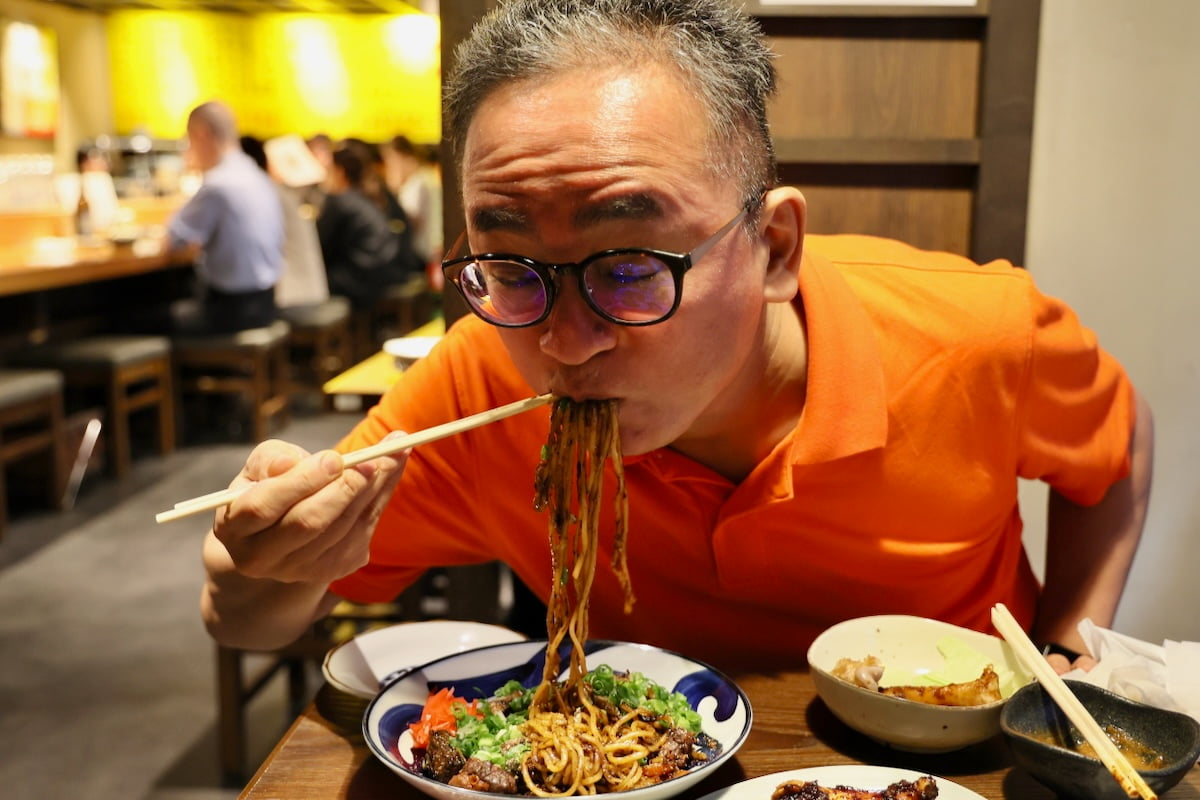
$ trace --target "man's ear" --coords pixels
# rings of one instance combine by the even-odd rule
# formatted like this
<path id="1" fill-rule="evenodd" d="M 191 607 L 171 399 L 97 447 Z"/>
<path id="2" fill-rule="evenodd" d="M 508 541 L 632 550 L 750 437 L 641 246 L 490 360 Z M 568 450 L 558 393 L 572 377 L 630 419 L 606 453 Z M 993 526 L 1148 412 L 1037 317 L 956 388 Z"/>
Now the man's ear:
<path id="1" fill-rule="evenodd" d="M 764 197 L 760 216 L 759 233 L 768 250 L 768 260 L 764 278 L 764 298 L 769 302 L 790 302 L 798 292 L 798 278 L 802 257 L 806 218 L 806 200 L 796 187 L 784 186 L 769 190 Z"/>

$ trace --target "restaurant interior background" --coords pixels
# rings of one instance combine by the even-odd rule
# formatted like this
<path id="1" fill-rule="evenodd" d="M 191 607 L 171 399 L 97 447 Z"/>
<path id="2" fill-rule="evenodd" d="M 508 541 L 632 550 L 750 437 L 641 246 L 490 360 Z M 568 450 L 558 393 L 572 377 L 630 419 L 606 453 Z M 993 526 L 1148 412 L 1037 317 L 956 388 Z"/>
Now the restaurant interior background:
<path id="1" fill-rule="evenodd" d="M 1195 580 L 1200 558 L 1200 354 L 1200 280 L 1196 269 L 1200 243 L 1200 167 L 1195 132 L 1200 129 L 1200 50 L 1200 5 L 1192 0 L 1041 0 L 1025 262 L 1044 290 L 1067 300 L 1128 369 L 1154 409 L 1157 431 L 1155 483 L 1146 533 L 1115 628 L 1155 643 L 1165 638 L 1200 641 L 1200 580 Z M 146 134 L 156 147 L 176 147 L 189 107 L 211 96 L 223 96 L 234 104 L 246 132 L 260 135 L 325 133 L 381 140 L 400 132 L 425 143 L 438 140 L 438 18 L 395 0 L 371 0 L 375 6 L 405 12 L 373 15 L 121 10 L 103 13 L 45 0 L 3 0 L 0 18 L 32 24 L 54 35 L 60 91 L 54 135 L 0 135 L 0 161 L 41 156 L 57 171 L 72 169 L 77 144 L 98 137 Z M 1027 514 L 1027 541 L 1035 556 L 1041 553 L 1044 525 L 1036 512 Z M 1022 504 L 1036 510 L 1045 492 L 1033 484 L 1022 486 Z M 306 0 L 307 7 L 336 12 L 338 3 Z M 143 5 L 186 9 L 189 3 L 158 0 Z M 468 21 L 444 17 L 440 28 L 463 27 Z M 269 8 L 272 3 L 241 0 L 244 7 Z"/>

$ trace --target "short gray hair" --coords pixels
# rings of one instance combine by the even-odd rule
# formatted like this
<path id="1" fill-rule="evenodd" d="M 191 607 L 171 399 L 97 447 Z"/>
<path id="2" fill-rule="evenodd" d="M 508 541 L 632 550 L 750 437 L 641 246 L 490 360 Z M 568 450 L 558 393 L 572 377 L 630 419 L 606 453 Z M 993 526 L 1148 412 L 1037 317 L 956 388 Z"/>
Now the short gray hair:
<path id="1" fill-rule="evenodd" d="M 705 106 L 711 124 L 708 159 L 716 174 L 736 181 L 749 204 L 776 181 L 776 162 L 766 118 L 766 106 L 777 85 L 773 58 L 757 22 L 723 0 L 510 0 L 487 14 L 456 49 L 453 67 L 444 80 L 444 108 L 447 132 L 460 167 L 467 129 L 483 101 L 500 86 L 577 67 L 623 63 L 634 65 L 648 61 L 671 65 Z"/>

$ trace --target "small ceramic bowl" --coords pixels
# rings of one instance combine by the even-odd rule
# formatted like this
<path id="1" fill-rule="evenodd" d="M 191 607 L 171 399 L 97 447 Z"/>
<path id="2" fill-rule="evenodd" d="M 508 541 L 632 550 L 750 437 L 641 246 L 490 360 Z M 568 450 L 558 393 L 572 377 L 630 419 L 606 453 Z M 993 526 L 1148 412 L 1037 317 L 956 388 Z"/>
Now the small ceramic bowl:
<path id="1" fill-rule="evenodd" d="M 972 650 L 1008 678 L 1000 684 L 1004 697 L 1032 680 L 1006 642 L 993 636 L 932 619 L 905 615 L 881 615 L 851 619 L 830 627 L 814 641 L 808 652 L 808 662 L 817 692 L 831 712 L 845 724 L 879 742 L 904 751 L 935 753 L 952 751 L 999 735 L 999 714 L 1006 700 L 975 706 L 937 706 L 889 696 L 840 679 L 832 673 L 841 658 L 860 660 L 873 655 L 886 667 L 882 684 L 895 685 L 887 670 L 918 676 L 935 674 L 946 667 L 946 658 L 938 648 L 950 640 Z"/>
<path id="2" fill-rule="evenodd" d="M 1001 728 L 1017 765 L 1061 797 L 1094 800 L 1123 800 L 1127 796 L 1105 766 L 1096 758 L 1082 754 L 1068 745 L 1082 739 L 1052 698 L 1037 683 L 1020 688 L 1005 706 L 1001 715 Z M 1136 742 L 1161 755 L 1165 761 L 1161 767 L 1138 770 L 1148 785 L 1159 795 L 1176 785 L 1200 758 L 1200 724 L 1190 716 L 1136 702 L 1089 683 L 1067 680 L 1068 686 L 1103 729 L 1110 725 L 1120 728 Z"/>
<path id="3" fill-rule="evenodd" d="M 428 354 L 442 337 L 438 336 L 408 336 L 385 340 L 382 349 L 394 357 L 397 369 L 403 370 Z"/>

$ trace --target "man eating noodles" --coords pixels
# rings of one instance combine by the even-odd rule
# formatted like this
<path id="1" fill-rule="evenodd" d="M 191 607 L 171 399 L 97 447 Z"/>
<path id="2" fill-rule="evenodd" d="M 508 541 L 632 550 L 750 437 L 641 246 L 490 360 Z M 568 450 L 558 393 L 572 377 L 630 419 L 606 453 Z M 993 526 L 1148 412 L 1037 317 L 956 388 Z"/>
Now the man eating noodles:
<path id="1" fill-rule="evenodd" d="M 388 392 L 336 449 L 344 452 L 537 394 L 617 401 L 629 510 L 628 568 L 637 602 L 629 615 L 612 569 L 612 481 L 603 502 L 599 563 L 590 597 L 591 635 L 654 644 L 724 664 L 796 665 L 818 632 L 842 619 L 876 613 L 915 614 L 989 631 L 991 606 L 1002 601 L 1037 640 L 1080 651 L 1079 619 L 1111 625 L 1138 543 L 1148 502 L 1152 443 L 1151 416 L 1123 370 L 1063 303 L 1038 292 L 1027 272 L 1002 261 L 984 265 L 878 238 L 805 235 L 806 201 L 796 188 L 777 185 L 765 109 L 776 83 L 771 56 L 754 22 L 720 0 L 513 0 L 486 17 L 459 49 L 445 88 L 447 125 L 459 164 L 466 231 L 442 269 L 473 311 Z M 533 509 L 533 481 L 550 414 L 542 408 L 343 471 L 341 457 L 272 440 L 256 447 L 234 485 L 258 482 L 217 514 L 204 548 L 203 618 L 213 636 L 231 646 L 260 649 L 287 644 L 339 602 L 391 600 L 429 567 L 503 560 L 544 601 L 551 589 L 546 516 Z M 1045 583 L 1041 587 L 1022 547 L 1017 478 L 1041 479 L 1051 486 Z"/>

